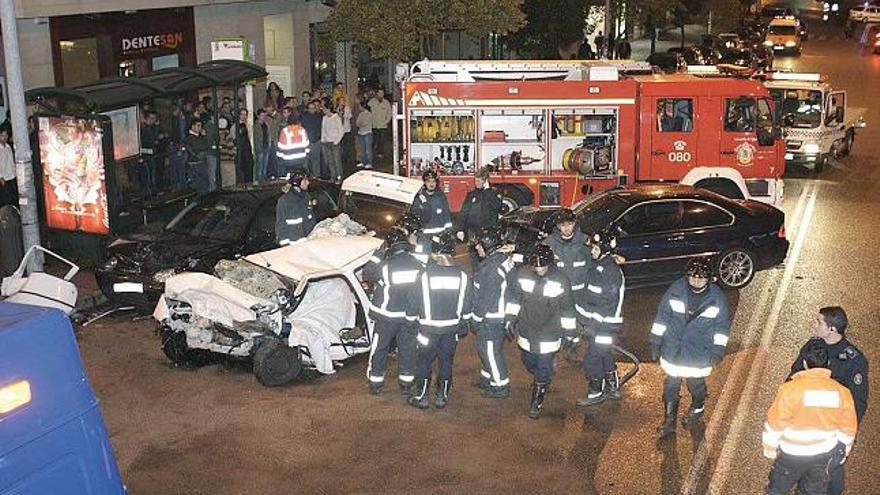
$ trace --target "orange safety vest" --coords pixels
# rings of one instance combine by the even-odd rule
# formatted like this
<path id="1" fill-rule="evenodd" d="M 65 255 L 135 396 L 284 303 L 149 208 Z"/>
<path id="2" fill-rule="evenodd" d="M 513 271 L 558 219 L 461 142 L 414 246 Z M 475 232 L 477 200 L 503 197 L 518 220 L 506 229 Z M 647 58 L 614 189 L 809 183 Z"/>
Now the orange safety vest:
<path id="1" fill-rule="evenodd" d="M 847 455 L 853 444 L 857 429 L 857 420 L 854 403 L 850 391 L 831 378 L 831 370 L 823 368 L 814 368 L 795 373 L 791 380 L 780 387 L 768 412 L 763 435 L 764 456 L 772 459 L 776 457 L 777 449 L 790 456 L 812 456 L 831 452 L 839 442 L 845 444 Z"/>
<path id="2" fill-rule="evenodd" d="M 281 129 L 278 138 L 276 155 L 283 160 L 292 160 L 305 158 L 308 153 L 309 142 L 306 131 L 300 124 L 291 124 Z"/>

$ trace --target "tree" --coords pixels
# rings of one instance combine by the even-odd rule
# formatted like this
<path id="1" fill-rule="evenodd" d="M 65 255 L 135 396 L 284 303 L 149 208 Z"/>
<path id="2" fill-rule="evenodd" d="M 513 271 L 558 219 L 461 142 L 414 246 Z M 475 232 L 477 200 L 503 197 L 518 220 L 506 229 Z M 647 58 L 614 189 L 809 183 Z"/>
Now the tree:
<path id="1" fill-rule="evenodd" d="M 508 46 L 517 51 L 521 56 L 543 59 L 559 58 L 559 49 L 570 45 L 575 42 L 583 39 L 590 5 L 598 3 L 597 0 L 526 0 L 523 7 L 527 21 L 525 26 L 507 37 Z"/>
<path id="2" fill-rule="evenodd" d="M 366 46 L 378 58 L 386 57 L 404 61 L 433 56 L 436 37 L 445 31 L 463 31 L 469 35 L 483 38 L 491 33 L 506 34 L 518 29 L 525 24 L 525 16 L 521 10 L 522 0 L 382 0 L 342 0 L 329 16 L 328 21 L 331 38 L 335 41 L 353 41 Z"/>

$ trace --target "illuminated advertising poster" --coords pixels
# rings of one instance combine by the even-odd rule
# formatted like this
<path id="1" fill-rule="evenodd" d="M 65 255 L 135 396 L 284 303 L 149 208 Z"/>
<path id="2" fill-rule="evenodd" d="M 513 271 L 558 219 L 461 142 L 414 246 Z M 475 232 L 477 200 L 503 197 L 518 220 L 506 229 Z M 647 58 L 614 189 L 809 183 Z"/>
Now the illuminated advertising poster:
<path id="1" fill-rule="evenodd" d="M 71 117 L 39 117 L 39 145 L 47 223 L 50 228 L 99 234 L 109 234 L 109 221 L 102 140 L 102 130 L 98 121 Z"/>

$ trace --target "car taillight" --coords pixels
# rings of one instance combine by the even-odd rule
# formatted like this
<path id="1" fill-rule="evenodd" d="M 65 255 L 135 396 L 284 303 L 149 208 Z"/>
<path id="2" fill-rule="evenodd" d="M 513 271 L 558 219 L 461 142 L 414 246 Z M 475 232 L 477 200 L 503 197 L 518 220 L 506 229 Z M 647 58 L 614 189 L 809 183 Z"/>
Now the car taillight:
<path id="1" fill-rule="evenodd" d="M 779 229 L 777 233 L 777 237 L 781 239 L 785 239 L 786 237 L 786 233 L 784 223 Z"/>

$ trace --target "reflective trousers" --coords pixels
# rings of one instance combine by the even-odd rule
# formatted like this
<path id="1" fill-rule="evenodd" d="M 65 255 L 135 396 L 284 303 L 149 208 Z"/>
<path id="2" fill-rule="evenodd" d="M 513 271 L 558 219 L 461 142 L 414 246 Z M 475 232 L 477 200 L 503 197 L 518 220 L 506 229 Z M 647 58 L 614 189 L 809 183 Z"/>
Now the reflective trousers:
<path id="1" fill-rule="evenodd" d="M 477 351 L 481 362 L 481 376 L 487 380 L 492 387 L 499 387 L 509 385 L 509 372 L 503 352 L 503 345 L 505 337 L 504 323 L 496 323 L 477 323 L 476 342 Z"/>
<path id="2" fill-rule="evenodd" d="M 414 372 L 416 361 L 416 330 L 411 323 L 405 320 L 397 320 L 386 318 L 376 318 L 375 322 L 373 339 L 367 373 L 369 381 L 373 383 L 383 383 L 388 354 L 392 344 L 396 338 L 398 349 L 398 379 L 403 382 L 410 383 L 414 380 Z"/>
<path id="3" fill-rule="evenodd" d="M 546 385 L 552 381 L 553 369 L 553 364 L 555 353 L 537 354 L 522 350 L 521 353 L 522 360 L 527 370 L 533 377 L 535 383 Z"/>
<path id="4" fill-rule="evenodd" d="M 827 471 L 831 455 L 830 453 L 821 454 L 813 456 L 792 456 L 779 451 L 776 459 L 769 473 L 769 482 L 766 493 L 768 495 L 787 495 L 792 487 L 798 486 L 797 495 L 825 495 L 829 481 Z"/>
<path id="5" fill-rule="evenodd" d="M 432 366 L 435 360 L 439 360 L 437 379 L 451 381 L 452 377 L 454 355 L 457 345 L 458 337 L 456 333 L 446 334 L 428 334 L 419 332 L 416 337 L 417 360 L 416 377 L 419 382 L 426 379 L 430 379 Z"/>
<path id="6" fill-rule="evenodd" d="M 614 341 L 614 336 L 610 334 L 602 334 L 598 333 L 589 337 L 589 345 L 585 354 L 582 366 L 585 374 L 587 378 L 598 379 L 602 379 L 605 373 L 615 371 L 616 365 L 612 352 L 612 345 Z"/>

